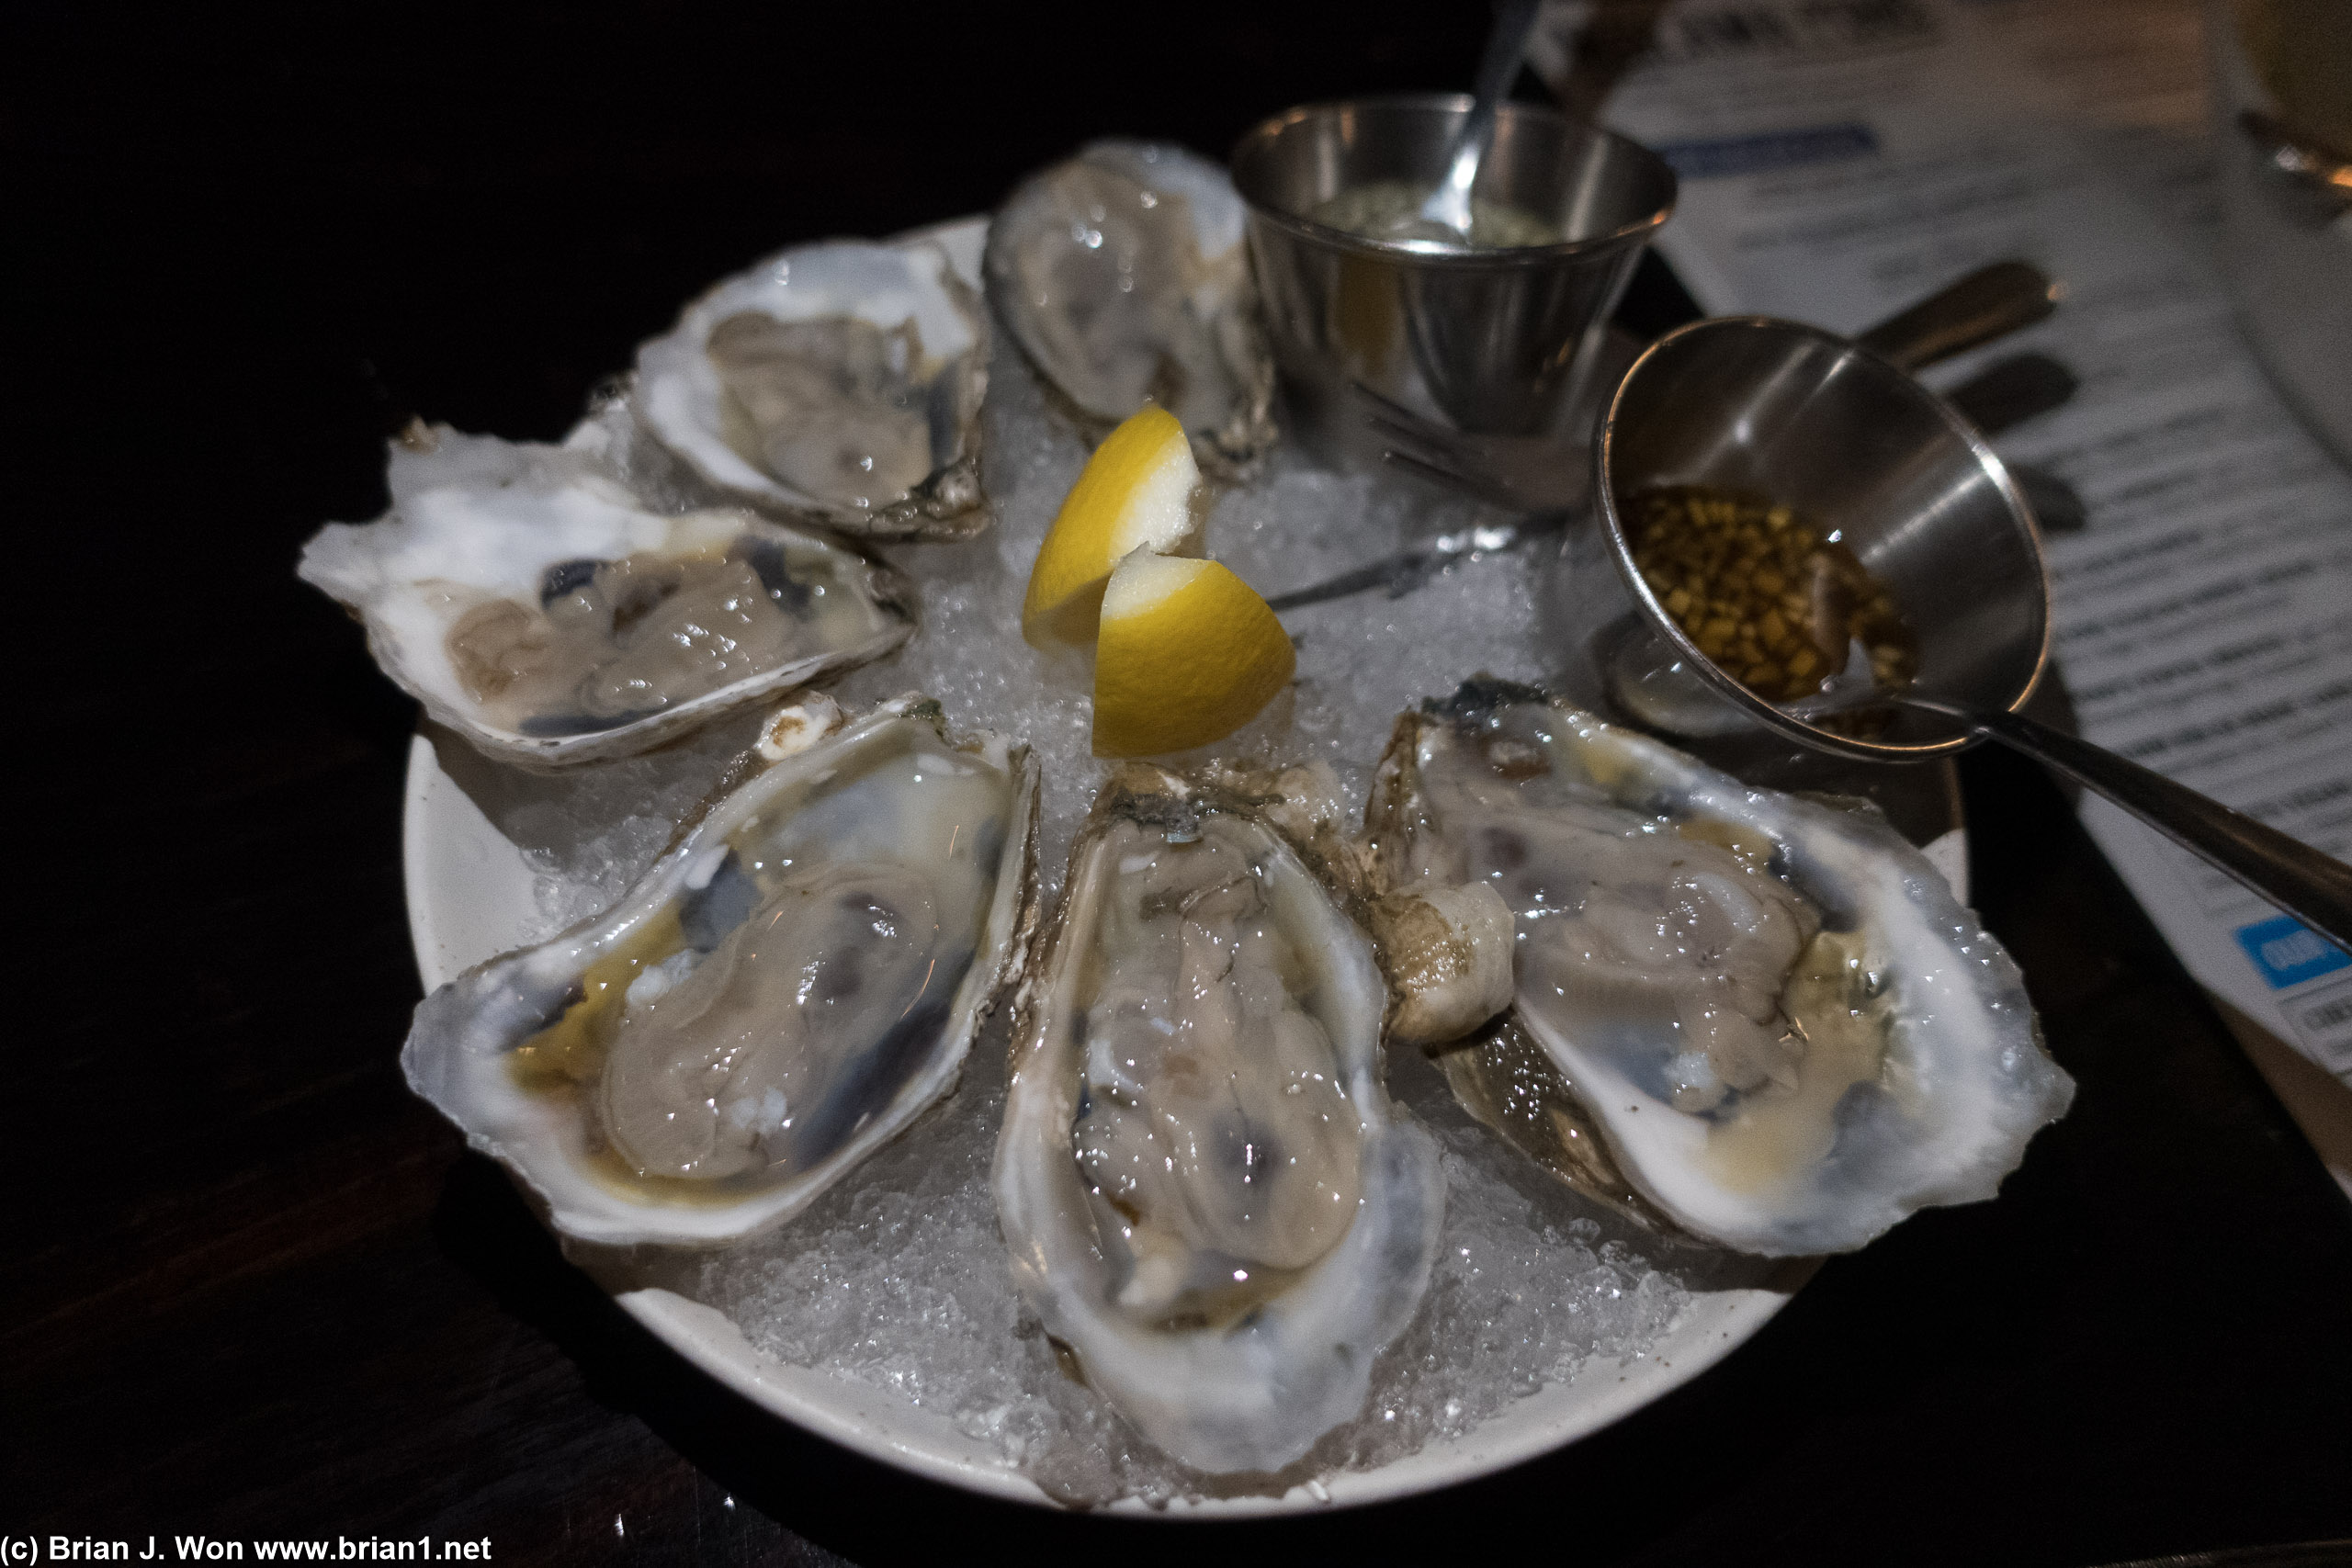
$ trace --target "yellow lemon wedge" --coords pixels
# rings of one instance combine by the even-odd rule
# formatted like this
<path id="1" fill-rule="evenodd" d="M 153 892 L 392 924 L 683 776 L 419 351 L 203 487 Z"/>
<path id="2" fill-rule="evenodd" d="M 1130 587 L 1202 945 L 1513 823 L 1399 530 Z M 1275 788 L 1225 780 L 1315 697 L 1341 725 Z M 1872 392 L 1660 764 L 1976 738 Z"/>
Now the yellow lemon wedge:
<path id="1" fill-rule="evenodd" d="M 1295 657 L 1292 643 L 1265 601 L 1229 570 L 1213 561 L 1159 556 L 1140 548 L 1116 563 L 1102 597 L 1094 679 L 1093 750 L 1098 756 L 1142 756 L 1188 750 L 1223 738 L 1251 719 L 1293 677 Z"/>
<path id="2" fill-rule="evenodd" d="M 1138 548 L 1161 553 L 1181 545 L 1192 530 L 1189 496 L 1200 476 L 1181 422 L 1163 408 L 1148 407 L 1121 423 L 1094 452 L 1060 507 L 1035 560 L 1023 608 L 1023 635 L 1035 647 L 1058 642 L 1082 646 L 1093 639 L 1105 584 L 1118 562 Z"/>

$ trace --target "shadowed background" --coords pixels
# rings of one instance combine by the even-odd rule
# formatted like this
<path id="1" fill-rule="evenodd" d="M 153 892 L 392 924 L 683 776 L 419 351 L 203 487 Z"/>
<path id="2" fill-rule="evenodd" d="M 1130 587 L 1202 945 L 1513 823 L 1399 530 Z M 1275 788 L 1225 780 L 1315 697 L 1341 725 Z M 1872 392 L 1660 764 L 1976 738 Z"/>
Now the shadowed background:
<path id="1" fill-rule="evenodd" d="M 401 904 L 397 822 L 411 705 L 373 671 L 356 626 L 291 575 L 298 545 L 319 523 L 379 512 L 383 436 L 412 414 L 516 438 L 550 439 L 693 292 L 787 242 L 892 230 L 989 208 L 1019 175 L 1099 133 L 1150 134 L 1219 154 L 1261 114 L 1316 96 L 1466 83 L 1487 19 L 1478 5 L 1209 6 L 1141 13 L 1071 7 L 449 8 L 16 9 L 1 52 L 7 224 L 14 677 L 33 732 L 13 749 L 30 784 L 17 878 L 32 908 L 0 1122 L 19 1179 L 0 1300 L 0 1531 L 96 1535 L 492 1537 L 497 1562 L 912 1562 L 982 1551 L 1419 1561 L 1525 1536 L 1558 1562 L 2071 1562 L 2349 1533 L 2352 1213 L 2040 774 L 1997 753 L 1963 762 L 1980 905 L 2026 969 L 2054 1051 L 2084 1089 L 1995 1204 L 1927 1213 L 1820 1279 L 1725 1365 L 1588 1443 L 1453 1494 L 1265 1528 L 1154 1529 L 989 1505 L 897 1475 L 764 1417 L 694 1373 L 566 1267 L 508 1185 L 400 1084 L 395 1052 L 418 990 Z M 1688 307 L 1653 268 L 1624 312 L 1652 329 Z"/>

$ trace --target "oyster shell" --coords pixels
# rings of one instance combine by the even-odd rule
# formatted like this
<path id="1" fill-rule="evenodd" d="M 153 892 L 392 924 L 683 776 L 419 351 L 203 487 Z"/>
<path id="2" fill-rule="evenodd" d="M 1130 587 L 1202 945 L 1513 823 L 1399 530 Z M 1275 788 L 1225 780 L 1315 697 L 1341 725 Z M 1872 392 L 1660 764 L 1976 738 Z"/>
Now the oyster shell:
<path id="1" fill-rule="evenodd" d="M 1561 1174 L 1638 1214 L 1645 1202 L 1690 1233 L 1752 1253 L 1793 1255 L 1856 1249 L 1920 1207 L 1990 1199 L 2036 1130 L 2065 1111 L 2074 1085 L 2045 1053 L 2017 967 L 1926 860 L 1875 816 L 1750 787 L 1663 745 L 1523 689 L 1473 682 L 1442 708 L 1399 718 L 1368 813 L 1385 883 L 1398 887 L 1490 882 L 1516 915 L 1515 1032 L 1540 1046 L 1587 1119 L 1582 1156 L 1551 1161 Z M 1553 1086 L 1531 1085 L 1514 1097 L 1538 1103 Z M 1612 1157 L 1591 1159 L 1590 1131 Z"/>
<path id="2" fill-rule="evenodd" d="M 479 964 L 420 1004 L 401 1057 L 411 1087 L 530 1185 L 564 1235 L 600 1244 L 721 1245 L 786 1221 L 954 1087 L 964 1057 L 1025 938 L 1037 770 L 1025 750 L 991 737 L 951 742 L 933 703 L 908 696 L 824 739 L 770 725 L 786 756 L 728 790 L 611 909 L 542 945 Z"/>
<path id="3" fill-rule="evenodd" d="M 976 291 L 957 276 L 945 252 L 928 239 L 885 243 L 837 241 L 785 250 L 688 304 L 673 332 L 642 344 L 637 360 L 636 405 L 645 426 L 706 483 L 736 502 L 811 520 L 858 536 L 891 538 L 962 538 L 982 531 L 990 520 L 979 482 L 980 409 L 987 380 L 989 323 Z"/>
<path id="4" fill-rule="evenodd" d="M 1222 167 L 1174 145 L 1108 139 L 1091 143 L 1071 159 L 1034 175 L 1016 187 L 991 221 L 983 266 L 992 304 L 1028 358 L 1087 423 L 1107 428 L 1155 401 L 1178 415 L 1204 467 L 1229 475 L 1272 444 L 1273 362 L 1261 326 L 1244 238 L 1244 206 Z"/>
<path id="5" fill-rule="evenodd" d="M 914 629 L 911 596 L 895 571 L 829 535 L 770 521 L 730 507 L 666 516 L 650 510 L 586 452 L 416 428 L 392 448 L 388 471 L 392 507 L 373 525 L 328 525 L 305 546 L 300 574 L 358 615 L 378 664 L 440 721 L 495 758 L 541 769 L 640 752 L 716 717 L 876 659 L 897 648 Z"/>
<path id="6" fill-rule="evenodd" d="M 1183 1463 L 1211 1473 L 1278 1472 L 1363 1406 L 1375 1355 L 1408 1324 L 1428 1285 L 1442 1215 L 1443 1186 L 1434 1143 L 1384 1092 L 1380 1037 L 1387 993 L 1370 942 L 1292 843 L 1240 797 L 1137 764 L 1108 784 L 1075 848 L 1064 905 L 1024 1001 L 992 1181 L 1019 1290 L 1051 1334 L 1143 1436 Z"/>

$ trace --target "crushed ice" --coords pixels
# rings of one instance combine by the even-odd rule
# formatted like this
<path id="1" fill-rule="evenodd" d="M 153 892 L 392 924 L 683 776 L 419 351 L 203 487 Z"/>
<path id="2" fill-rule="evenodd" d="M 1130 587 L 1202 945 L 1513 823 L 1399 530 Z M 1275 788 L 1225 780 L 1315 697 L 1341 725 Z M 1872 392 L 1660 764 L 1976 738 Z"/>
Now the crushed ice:
<path id="1" fill-rule="evenodd" d="M 989 1194 L 988 1171 L 1003 1099 L 1006 1033 L 1001 1016 L 977 1043 L 959 1091 L 783 1231 L 686 1266 L 690 1292 L 731 1315 L 754 1345 L 777 1358 L 894 1394 L 1003 1456 L 1057 1497 L 1084 1504 L 1133 1495 L 1155 1503 L 1199 1494 L 1204 1483 L 1143 1445 L 1091 1391 L 1067 1378 L 1012 1287 Z M 1433 1067 L 1402 1053 L 1391 1061 L 1391 1089 L 1441 1139 L 1449 1187 L 1442 1258 L 1416 1325 L 1381 1358 L 1366 1410 L 1309 1455 L 1310 1470 L 1372 1469 L 1474 1428 L 1505 1405 L 1601 1361 L 1644 1353 L 1723 1263 L 1623 1228 L 1537 1172 L 1459 1111 Z M 1087 448 L 1051 412 L 1028 367 L 1008 348 L 993 364 L 987 412 L 987 484 L 999 510 L 996 527 L 972 542 L 887 551 L 921 587 L 922 630 L 899 655 L 845 678 L 833 694 L 850 711 L 911 689 L 938 697 L 954 726 L 1018 735 L 1038 752 L 1044 782 L 1038 863 L 1048 897 L 1059 887 L 1070 842 L 1105 770 L 1091 755 L 1084 671 L 1036 653 L 1019 636 L 1019 607 L 1028 565 Z M 1519 680 L 1544 675 L 1536 565 L 1515 556 L 1464 561 L 1398 600 L 1368 593 L 1286 615 L 1299 651 L 1295 686 L 1216 752 L 1270 761 L 1328 761 L 1357 812 L 1396 714 L 1479 670 Z M 749 733 L 735 724 L 649 757 L 568 772 L 560 783 L 520 787 L 499 823 L 532 861 L 547 934 L 603 908 L 652 861 Z M 1485 517 L 1476 504 L 1398 479 L 1328 472 L 1283 446 L 1254 482 L 1222 493 L 1208 525 L 1209 552 L 1270 597 Z"/>

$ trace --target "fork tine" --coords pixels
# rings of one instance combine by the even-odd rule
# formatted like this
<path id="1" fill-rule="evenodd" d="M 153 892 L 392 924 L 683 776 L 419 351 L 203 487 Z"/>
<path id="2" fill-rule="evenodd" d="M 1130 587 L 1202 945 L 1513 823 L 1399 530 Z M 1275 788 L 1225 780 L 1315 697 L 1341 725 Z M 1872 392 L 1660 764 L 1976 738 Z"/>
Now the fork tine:
<path id="1" fill-rule="evenodd" d="M 1476 475 L 1392 447 L 1382 452 L 1384 463 L 1415 473 L 1461 493 L 1507 510 L 1515 509 L 1520 503 L 1507 486 L 1482 475 Z"/>
<path id="2" fill-rule="evenodd" d="M 1388 447 L 1381 453 L 1385 464 L 1410 471 L 1454 489 L 1469 490 L 1475 488 L 1479 482 L 1475 477 L 1447 464 L 1401 448 Z"/>
<path id="3" fill-rule="evenodd" d="M 1412 471 L 1476 498 L 1509 510 L 1521 504 L 1510 481 L 1498 471 L 1498 465 L 1485 442 L 1435 423 L 1355 379 L 1346 389 L 1358 402 L 1366 426 L 1384 442 L 1383 460 Z"/>
<path id="4" fill-rule="evenodd" d="M 1455 445 L 1436 437 L 1421 422 L 1408 422 L 1377 411 L 1366 412 L 1364 425 L 1386 446 L 1419 457 L 1431 464 L 1462 467 L 1460 450 Z"/>
<path id="5" fill-rule="evenodd" d="M 1378 412 L 1365 413 L 1364 422 L 1366 427 L 1393 445 L 1442 454 L 1451 450 L 1447 444 L 1433 438 L 1425 429 L 1398 420 Z"/>
<path id="6" fill-rule="evenodd" d="M 1477 437 L 1453 430 L 1376 391 L 1356 379 L 1348 384 L 1349 392 L 1361 403 L 1365 423 L 1376 431 L 1394 435 L 1421 447 L 1482 460 L 1487 456 L 1487 444 Z"/>
<path id="7" fill-rule="evenodd" d="M 1371 388 L 1360 379 L 1350 379 L 1347 389 L 1350 393 L 1366 406 L 1369 413 L 1387 416 L 1392 419 L 1418 423 L 1425 423 L 1411 410 Z"/>

